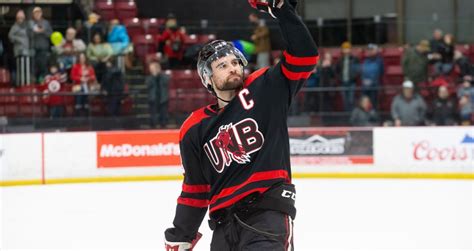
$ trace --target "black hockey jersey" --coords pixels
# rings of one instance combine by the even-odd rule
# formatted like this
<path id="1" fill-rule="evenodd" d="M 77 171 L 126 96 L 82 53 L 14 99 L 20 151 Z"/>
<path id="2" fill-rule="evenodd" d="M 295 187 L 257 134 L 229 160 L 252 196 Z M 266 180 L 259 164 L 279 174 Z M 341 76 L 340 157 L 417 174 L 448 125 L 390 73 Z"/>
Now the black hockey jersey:
<path id="1" fill-rule="evenodd" d="M 287 117 L 290 103 L 307 78 L 311 75 L 318 61 L 317 48 L 308 30 L 290 5 L 286 4 L 280 9 L 275 11 L 283 35 L 287 45 L 281 60 L 276 66 L 260 69 L 248 76 L 242 90 L 223 108 L 217 111 L 217 105 L 210 105 L 193 112 L 182 126 L 180 133 L 180 146 L 182 163 L 185 170 L 182 192 L 179 197 L 174 222 L 174 229 L 167 229 L 166 238 L 170 241 L 192 241 L 208 209 L 211 215 L 218 210 L 230 206 L 251 193 L 263 193 L 274 184 L 284 182 L 291 183 L 291 174 Z"/>

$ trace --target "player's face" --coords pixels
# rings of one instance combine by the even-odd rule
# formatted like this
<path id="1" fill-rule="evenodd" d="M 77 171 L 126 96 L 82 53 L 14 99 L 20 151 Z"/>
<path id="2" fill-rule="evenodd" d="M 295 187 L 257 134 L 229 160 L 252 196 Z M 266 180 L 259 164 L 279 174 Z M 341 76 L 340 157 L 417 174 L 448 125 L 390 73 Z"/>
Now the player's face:
<path id="1" fill-rule="evenodd" d="M 212 79 L 214 84 L 214 88 L 220 91 L 234 90 L 243 86 L 243 71 L 242 66 L 239 61 L 235 55 L 228 55 L 218 59 L 211 63 L 213 74 Z"/>

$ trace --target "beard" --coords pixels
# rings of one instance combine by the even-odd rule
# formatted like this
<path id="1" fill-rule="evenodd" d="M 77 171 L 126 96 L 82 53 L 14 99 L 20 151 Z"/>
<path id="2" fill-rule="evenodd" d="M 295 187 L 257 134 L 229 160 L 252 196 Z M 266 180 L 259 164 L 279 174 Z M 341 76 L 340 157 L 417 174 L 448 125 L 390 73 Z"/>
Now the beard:
<path id="1" fill-rule="evenodd" d="M 221 85 L 216 85 L 216 89 L 217 89 L 220 91 L 226 91 L 239 89 L 243 87 L 243 79 L 241 75 L 239 75 L 235 74 L 228 77 L 225 82 Z"/>

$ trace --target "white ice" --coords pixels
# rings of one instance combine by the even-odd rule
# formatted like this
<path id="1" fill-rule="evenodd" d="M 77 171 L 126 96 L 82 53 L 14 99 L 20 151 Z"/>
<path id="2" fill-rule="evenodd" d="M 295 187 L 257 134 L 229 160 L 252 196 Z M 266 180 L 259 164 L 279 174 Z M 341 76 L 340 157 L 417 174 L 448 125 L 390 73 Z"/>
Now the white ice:
<path id="1" fill-rule="evenodd" d="M 418 180 L 389 180 L 308 179 L 295 181 L 297 188 L 297 204 L 298 212 L 295 223 L 295 250 L 381 250 L 385 249 L 412 250 L 473 250 L 473 239 L 474 184 L 468 181 Z M 31 249 L 95 249 L 164 250 L 163 233 L 166 228 L 171 226 L 177 198 L 181 187 L 180 181 L 163 182 L 77 184 L 13 187 L 0 188 L 0 250 Z M 212 233 L 204 221 L 200 229 L 204 236 L 194 251 L 208 250 Z"/>

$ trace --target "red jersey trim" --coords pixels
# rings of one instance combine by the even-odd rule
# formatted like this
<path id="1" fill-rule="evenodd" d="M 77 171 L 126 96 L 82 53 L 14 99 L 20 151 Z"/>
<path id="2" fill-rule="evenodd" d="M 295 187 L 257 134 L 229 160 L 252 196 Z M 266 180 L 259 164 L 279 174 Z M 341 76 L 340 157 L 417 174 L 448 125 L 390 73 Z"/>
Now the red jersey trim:
<path id="1" fill-rule="evenodd" d="M 256 192 L 263 193 L 269 189 L 271 187 L 261 187 L 263 188 L 258 188 L 252 189 L 236 196 L 229 200 L 215 207 L 210 209 L 210 213 L 220 209 L 225 208 L 234 204 L 235 203 L 248 195 Z"/>
<path id="2" fill-rule="evenodd" d="M 282 63 L 281 66 L 282 71 L 286 78 L 287 78 L 290 80 L 296 81 L 299 80 L 304 79 L 308 79 L 312 73 L 312 71 L 306 72 L 295 72 L 288 70 Z"/>
<path id="3" fill-rule="evenodd" d="M 308 66 L 315 65 L 317 64 L 319 60 L 319 56 L 305 57 L 298 57 L 290 55 L 286 50 L 283 52 L 283 56 L 285 57 L 286 62 L 292 65 L 301 66 Z"/>
<path id="4" fill-rule="evenodd" d="M 270 67 L 265 67 L 256 71 L 249 75 L 245 81 L 244 87 L 246 88 L 252 84 L 255 79 L 256 79 L 265 73 L 269 68 Z"/>
<path id="5" fill-rule="evenodd" d="M 238 185 L 223 189 L 219 194 L 213 196 L 210 202 L 211 205 L 215 203 L 217 200 L 231 195 L 237 191 L 239 189 L 251 183 L 259 181 L 275 179 L 282 178 L 286 180 L 286 181 L 290 181 L 289 180 L 288 172 L 284 170 L 278 170 L 274 171 L 257 172 L 251 175 L 247 180 L 242 183 Z"/>
<path id="6" fill-rule="evenodd" d="M 182 188 L 182 192 L 189 193 L 206 193 L 210 192 L 211 186 L 209 185 L 188 185 L 183 183 Z"/>
<path id="7" fill-rule="evenodd" d="M 178 197 L 178 204 L 180 204 L 193 207 L 203 208 L 207 208 L 209 204 L 209 201 L 207 200 L 196 199 L 188 198 Z"/>
<path id="8" fill-rule="evenodd" d="M 203 108 L 202 108 L 193 112 L 186 120 L 183 124 L 180 131 L 180 136 L 179 141 L 181 141 L 189 129 L 200 122 L 204 119 L 208 117 L 210 117 L 203 111 L 205 111 L 205 107 Z"/>

